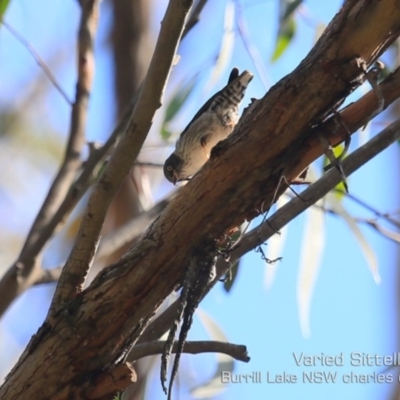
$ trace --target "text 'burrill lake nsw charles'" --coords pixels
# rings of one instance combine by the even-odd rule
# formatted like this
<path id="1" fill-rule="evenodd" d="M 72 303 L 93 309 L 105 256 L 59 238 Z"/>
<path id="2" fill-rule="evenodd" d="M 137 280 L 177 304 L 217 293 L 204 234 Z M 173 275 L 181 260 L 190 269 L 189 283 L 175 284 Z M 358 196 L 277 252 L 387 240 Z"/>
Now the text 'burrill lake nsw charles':
<path id="1" fill-rule="evenodd" d="M 400 353 L 393 353 L 389 355 L 370 354 L 362 352 L 353 352 L 347 355 L 343 353 L 335 355 L 327 355 L 323 353 L 316 355 L 309 355 L 293 352 L 293 362 L 294 371 L 282 371 L 278 373 L 256 371 L 246 374 L 235 374 L 229 371 L 222 371 L 220 380 L 224 383 L 242 383 L 247 384 L 252 383 L 285 384 L 308 383 L 335 383 L 339 381 L 345 383 L 360 383 L 364 384 L 373 383 L 388 383 L 396 381 L 400 381 L 400 377 L 393 372 L 387 373 L 391 370 L 386 368 L 386 373 L 382 373 L 382 367 L 400 366 Z M 374 367 L 380 370 L 372 369 L 370 373 L 365 373 L 365 367 Z M 347 367 L 346 372 L 341 367 Z M 364 367 L 362 373 L 360 367 Z"/>

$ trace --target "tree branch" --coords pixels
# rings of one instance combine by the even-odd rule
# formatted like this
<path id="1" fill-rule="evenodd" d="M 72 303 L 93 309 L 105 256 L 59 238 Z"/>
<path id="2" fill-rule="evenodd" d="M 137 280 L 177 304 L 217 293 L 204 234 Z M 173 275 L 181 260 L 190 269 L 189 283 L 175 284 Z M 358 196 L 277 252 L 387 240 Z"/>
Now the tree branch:
<path id="1" fill-rule="evenodd" d="M 238 345 L 230 343 L 217 341 L 187 341 L 184 345 L 183 352 L 192 354 L 209 353 L 221 353 L 226 354 L 237 360 L 245 362 L 249 362 L 250 358 L 248 354 L 246 346 L 242 345 Z M 165 343 L 165 341 L 156 341 L 154 342 L 148 342 L 135 346 L 129 354 L 129 361 L 132 362 L 141 358 L 154 355 L 162 354 Z M 179 342 L 175 341 L 172 349 L 172 353 L 176 353 Z"/>

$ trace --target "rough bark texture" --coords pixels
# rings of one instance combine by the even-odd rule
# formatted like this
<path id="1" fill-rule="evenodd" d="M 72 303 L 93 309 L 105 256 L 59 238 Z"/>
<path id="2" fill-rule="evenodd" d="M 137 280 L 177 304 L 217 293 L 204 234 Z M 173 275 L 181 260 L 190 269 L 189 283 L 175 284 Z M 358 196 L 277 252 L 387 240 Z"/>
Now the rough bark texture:
<path id="1" fill-rule="evenodd" d="M 120 363 L 128 347 L 139 338 L 156 309 L 181 279 L 183 268 L 192 255 L 205 245 L 218 239 L 230 228 L 266 209 L 272 204 L 282 175 L 291 181 L 307 164 L 324 152 L 312 136 L 317 132 L 310 128 L 317 124 L 341 102 L 363 80 L 363 68 L 370 66 L 400 33 L 400 3 L 396 0 L 348 0 L 311 52 L 292 73 L 277 84 L 260 100 L 251 107 L 232 136 L 213 151 L 211 159 L 196 177 L 184 187 L 144 235 L 121 261 L 105 269 L 86 290 L 79 294 L 56 313 L 41 327 L 0 390 L 0 399 L 7 400 L 24 398 L 57 399 L 86 399 L 109 398 L 111 393 L 135 378 L 129 364 Z M 100 382 L 107 390 L 97 391 Z"/>

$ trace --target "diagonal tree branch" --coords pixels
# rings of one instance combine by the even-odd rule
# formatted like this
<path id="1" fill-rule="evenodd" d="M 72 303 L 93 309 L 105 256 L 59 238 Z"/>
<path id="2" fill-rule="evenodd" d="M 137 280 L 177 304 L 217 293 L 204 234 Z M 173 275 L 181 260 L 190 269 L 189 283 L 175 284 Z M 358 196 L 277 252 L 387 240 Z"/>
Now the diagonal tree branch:
<path id="1" fill-rule="evenodd" d="M 337 144 L 345 139 L 349 133 L 354 133 L 368 122 L 371 115 L 375 115 L 378 110 L 379 106 L 377 97 L 375 91 L 370 91 L 355 102 L 350 104 L 343 110 L 338 113 L 334 119 L 330 119 L 320 126 L 320 131 L 331 139 L 333 143 Z M 161 201 L 150 210 L 131 220 L 124 226 L 114 232 L 108 237 L 104 238 L 100 246 L 98 257 L 104 257 L 120 248 L 125 244 L 136 239 L 150 224 L 169 203 L 172 198 Z M 383 111 L 398 98 L 400 97 L 400 67 L 393 72 L 385 80 L 380 83 L 379 88 L 384 100 L 384 108 L 379 110 L 379 113 Z M 350 193 L 348 196 L 354 198 Z M 376 213 L 376 209 L 371 211 Z M 391 223 L 396 223 L 392 219 Z M 153 165 L 158 166 L 158 164 Z"/>
<path id="2" fill-rule="evenodd" d="M 313 205 L 341 182 L 341 177 L 336 170 L 332 169 L 301 193 L 301 197 L 295 197 L 258 226 L 246 234 L 245 234 L 238 247 L 229 253 L 229 264 L 223 257 L 219 257 L 216 266 L 216 277 L 209 285 L 204 295 L 228 272 L 230 265 L 234 265 L 240 257 L 255 249 L 263 244 L 272 236 L 309 207 Z M 343 162 L 343 169 L 347 176 L 351 176 L 350 175 L 393 143 L 400 138 L 400 120 L 397 120 L 367 143 L 348 156 Z M 176 314 L 178 303 L 174 302 L 157 318 L 151 322 L 141 337 L 138 343 L 150 342 L 158 339 L 170 329 L 170 322 Z"/>

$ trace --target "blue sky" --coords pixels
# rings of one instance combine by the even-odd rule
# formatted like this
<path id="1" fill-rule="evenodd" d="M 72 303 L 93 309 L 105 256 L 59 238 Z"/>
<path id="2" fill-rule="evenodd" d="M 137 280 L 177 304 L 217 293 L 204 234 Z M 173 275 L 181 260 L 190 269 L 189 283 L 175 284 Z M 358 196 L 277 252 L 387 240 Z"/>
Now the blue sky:
<path id="1" fill-rule="evenodd" d="M 357 241 L 341 218 L 325 215 L 326 240 L 310 310 L 310 337 L 306 339 L 301 332 L 296 295 L 305 218 L 302 214 L 290 224 L 273 285 L 267 290 L 265 283 L 266 265 L 257 253 L 251 253 L 244 257 L 238 277 L 231 292 L 227 295 L 219 284 L 200 306 L 221 326 L 231 343 L 247 344 L 251 362 L 235 364 L 235 373 L 247 374 L 262 372 L 262 383 L 232 384 L 216 400 L 266 399 L 283 400 L 288 398 L 305 399 L 366 399 L 385 398 L 393 386 L 385 383 L 343 383 L 343 375 L 352 372 L 357 375 L 383 372 L 381 367 L 355 367 L 350 365 L 351 353 L 358 352 L 374 355 L 389 355 L 398 350 L 396 309 L 398 247 L 369 228 L 361 227 L 363 233 L 376 254 L 382 280 L 380 286 L 375 283 Z M 180 49 L 181 60 L 173 73 L 166 99 L 173 93 L 174 85 L 190 78 L 199 71 L 199 83 L 184 109 L 173 123 L 174 130 L 181 131 L 197 109 L 210 95 L 224 85 L 232 65 L 253 71 L 256 75 L 248 90 L 245 102 L 251 97 L 261 97 L 266 90 L 236 30 L 232 56 L 220 77 L 208 91 L 204 89 L 210 78 L 218 49 L 227 0 L 207 4 L 202 20 L 190 34 Z M 55 74 L 69 95 L 73 96 L 76 75 L 74 67 L 75 37 L 79 16 L 76 2 L 47 0 L 34 4 L 28 0 L 13 0 L 5 19 L 32 43 L 45 60 L 54 64 Z M 277 27 L 278 6 L 276 1 L 242 1 L 242 14 L 248 26 L 250 38 L 259 51 L 270 85 L 292 71 L 307 54 L 316 39 L 315 26 L 329 22 L 340 5 L 340 1 L 321 2 L 316 0 L 306 1 L 305 16 L 297 16 L 297 33 L 287 52 L 274 64 L 270 63 Z M 0 374 L 4 375 L 44 318 L 52 290 L 51 286 L 33 289 L 20 298 L 0 323 Z M 393 145 L 349 178 L 350 192 L 384 213 L 399 209 L 399 188 L 392 183 L 399 181 L 399 145 Z M 0 107 L 14 107 L 29 95 L 31 78 L 42 73 L 30 54 L 2 27 L 0 33 Z M 114 113 L 111 90 L 112 64 L 106 43 L 106 33 L 109 26 L 109 12 L 104 4 L 96 49 L 97 61 L 95 83 L 90 108 L 88 136 L 91 140 L 103 140 L 111 130 Z M 22 236 L 27 232 L 54 172 L 39 175 L 23 186 L 23 193 L 14 199 L 8 185 L 0 191 L 0 215 L 8 231 L 15 231 Z M 40 128 L 42 123 L 52 127 L 61 138 L 65 138 L 69 117 L 69 107 L 52 87 L 39 108 L 30 106 L 32 126 Z M 310 370 L 337 373 L 337 384 L 274 384 L 266 382 L 267 371 L 271 377 L 284 373 L 297 375 L 299 380 Z M 213 374 L 215 364 L 212 356 L 185 356 L 183 363 L 191 372 L 186 378 L 191 386 Z M 293 352 L 311 355 L 344 356 L 344 365 L 339 367 L 298 367 L 293 356 Z M 152 151 L 149 144 L 141 158 L 150 161 L 156 156 L 166 157 L 172 148 L 164 145 Z M 360 217 L 372 217 L 367 212 L 346 198 L 343 203 L 351 214 Z M 153 11 L 153 30 L 158 29 L 166 3 L 159 0 Z M 158 176 L 154 189 L 155 198 L 159 198 L 172 188 Z M 204 339 L 204 330 L 197 320 L 190 336 L 194 339 Z M 368 130 L 369 135 L 376 133 L 390 119 L 386 116 Z M 159 116 L 151 134 L 150 145 L 158 141 Z M 163 398 L 156 378 L 152 398 Z M 352 141 L 352 149 L 357 147 L 361 139 L 357 133 Z M 386 371 L 397 381 L 400 370 Z M 60 261 L 48 255 L 47 264 L 53 265 Z M 12 262 L 12 255 L 6 255 L 2 261 Z M 183 388 L 181 399 L 189 398 Z M 43 14 L 48 17 L 43 25 Z"/>

